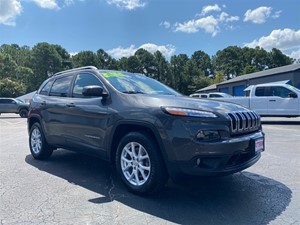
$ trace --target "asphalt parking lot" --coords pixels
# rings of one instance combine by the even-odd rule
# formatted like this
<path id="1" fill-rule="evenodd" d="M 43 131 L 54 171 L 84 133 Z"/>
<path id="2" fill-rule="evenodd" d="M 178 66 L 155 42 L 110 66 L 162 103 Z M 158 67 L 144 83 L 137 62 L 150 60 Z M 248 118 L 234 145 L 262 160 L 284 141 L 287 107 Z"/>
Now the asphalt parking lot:
<path id="1" fill-rule="evenodd" d="M 123 224 L 203 224 L 250 225 L 279 224 L 300 225 L 300 118 L 263 118 L 263 128 L 266 135 L 266 149 L 258 163 L 245 171 L 226 177 L 207 179 L 192 180 L 183 184 L 176 184 L 170 181 L 162 192 L 156 196 L 144 198 L 130 194 L 119 180 L 109 164 L 101 160 L 64 150 L 55 151 L 51 158 L 47 161 L 37 161 L 32 158 L 29 151 L 26 120 L 14 114 L 1 114 L 0 119 L 0 224 Z"/>

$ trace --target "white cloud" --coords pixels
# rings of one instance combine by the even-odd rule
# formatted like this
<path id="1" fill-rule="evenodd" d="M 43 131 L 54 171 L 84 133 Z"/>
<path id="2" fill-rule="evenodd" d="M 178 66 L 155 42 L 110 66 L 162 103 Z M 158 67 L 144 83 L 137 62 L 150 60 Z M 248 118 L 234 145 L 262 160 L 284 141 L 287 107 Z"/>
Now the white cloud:
<path id="1" fill-rule="evenodd" d="M 297 60 L 300 60 L 300 47 L 299 49 L 291 52 L 290 57 Z"/>
<path id="2" fill-rule="evenodd" d="M 0 24 L 8 25 L 10 26 L 14 26 L 16 25 L 15 20 L 17 16 L 21 14 L 22 10 L 22 7 L 20 1 L 16 0 L 1 0 L 0 3 Z"/>
<path id="3" fill-rule="evenodd" d="M 155 44 L 150 43 L 146 43 L 137 48 L 133 45 L 127 48 L 124 48 L 120 47 L 105 51 L 113 57 L 118 59 L 124 57 L 128 57 L 134 55 L 137 50 L 141 48 L 142 48 L 150 52 L 151 53 L 153 53 L 158 50 L 159 51 L 164 55 L 164 56 L 169 57 L 175 53 L 175 47 L 171 45 L 163 45 L 159 46 Z"/>
<path id="4" fill-rule="evenodd" d="M 219 32 L 218 21 L 218 20 L 212 16 L 208 16 L 208 17 L 201 18 L 196 20 L 192 20 L 182 23 L 176 23 L 175 26 L 175 32 L 179 32 L 177 31 L 188 33 L 195 33 L 199 31 L 199 29 L 204 29 L 205 31 L 206 32 L 212 34 L 212 36 L 217 36 L 215 35 Z"/>
<path id="5" fill-rule="evenodd" d="M 167 21 L 163 21 L 165 22 L 161 22 L 160 25 L 161 26 L 163 26 L 167 29 L 171 27 L 171 23 Z"/>
<path id="6" fill-rule="evenodd" d="M 202 17 L 198 19 L 194 19 L 181 23 L 178 22 L 174 24 L 174 32 L 194 33 L 199 32 L 200 29 L 204 30 L 207 33 L 211 34 L 213 37 L 217 35 L 220 31 L 223 26 L 227 29 L 234 29 L 234 27 L 230 23 L 236 22 L 240 20 L 238 16 L 232 16 L 225 12 L 221 12 L 220 14 L 215 16 L 211 15 L 204 17 L 202 16 L 207 14 L 210 12 L 217 11 L 217 12 L 221 11 L 221 8 L 216 4 L 212 6 L 206 6 L 202 8 L 201 14 L 197 14 L 196 16 Z M 224 4 L 223 8 L 227 7 Z"/>
<path id="7" fill-rule="evenodd" d="M 239 17 L 237 16 L 231 16 L 228 14 L 224 12 L 222 12 L 219 17 L 219 21 L 224 22 L 232 22 L 239 21 Z"/>
<path id="8" fill-rule="evenodd" d="M 255 48 L 253 47 L 259 46 L 267 50 L 271 50 L 273 48 L 277 48 L 281 50 L 281 51 L 290 50 L 297 48 L 299 48 L 300 44 L 300 30 L 296 31 L 288 28 L 282 30 L 281 29 L 275 30 L 273 30 L 268 36 L 264 36 L 256 40 L 252 41 L 251 43 L 246 43 L 245 46 L 251 47 Z"/>
<path id="9" fill-rule="evenodd" d="M 272 8 L 271 7 L 267 7 L 264 6 L 257 8 L 253 10 L 248 9 L 244 15 L 245 16 L 244 20 L 245 22 L 250 21 L 257 24 L 261 24 L 266 22 L 266 19 L 270 17 L 272 12 Z M 277 18 L 278 18 L 280 13 L 277 12 L 277 15 L 276 13 L 274 14 L 278 16 Z"/>
<path id="10" fill-rule="evenodd" d="M 118 6 L 116 7 L 123 8 L 129 10 L 133 10 L 137 8 L 141 8 L 145 6 L 146 4 L 140 0 L 106 0 L 108 4 L 112 4 Z"/>
<path id="11" fill-rule="evenodd" d="M 221 9 L 218 4 L 214 4 L 216 5 L 210 5 L 202 7 L 202 10 L 200 15 L 204 16 L 210 12 L 215 11 L 219 12 L 220 10 L 221 12 Z"/>
<path id="12" fill-rule="evenodd" d="M 57 3 L 56 0 L 31 0 L 35 3 L 40 7 L 42 8 L 49 9 L 60 9 L 60 8 Z"/>
<path id="13" fill-rule="evenodd" d="M 279 18 L 282 11 L 276 11 L 272 16 L 273 19 L 275 19 Z"/>
<path id="14" fill-rule="evenodd" d="M 300 30 L 296 31 L 288 28 L 285 29 L 273 30 L 268 36 L 264 36 L 260 38 L 249 43 L 246 43 L 245 46 L 253 48 L 257 46 L 261 47 L 269 51 L 273 48 L 276 48 L 293 58 L 299 59 L 300 47 Z"/>

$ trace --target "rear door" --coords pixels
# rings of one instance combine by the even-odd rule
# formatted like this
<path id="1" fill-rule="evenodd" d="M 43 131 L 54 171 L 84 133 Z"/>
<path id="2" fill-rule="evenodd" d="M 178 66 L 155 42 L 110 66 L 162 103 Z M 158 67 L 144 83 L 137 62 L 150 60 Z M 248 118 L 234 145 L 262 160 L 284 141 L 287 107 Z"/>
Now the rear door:
<path id="1" fill-rule="evenodd" d="M 38 104 L 40 104 L 40 113 L 43 119 L 43 126 L 45 130 L 45 134 L 47 135 L 47 139 L 53 144 L 60 146 L 65 146 L 66 142 L 65 138 L 70 129 L 67 126 L 67 122 L 68 118 L 66 116 L 67 105 L 73 100 L 70 97 L 70 89 L 74 76 L 71 74 L 64 76 L 60 76 L 56 79 L 47 83 L 41 90 L 37 99 Z"/>

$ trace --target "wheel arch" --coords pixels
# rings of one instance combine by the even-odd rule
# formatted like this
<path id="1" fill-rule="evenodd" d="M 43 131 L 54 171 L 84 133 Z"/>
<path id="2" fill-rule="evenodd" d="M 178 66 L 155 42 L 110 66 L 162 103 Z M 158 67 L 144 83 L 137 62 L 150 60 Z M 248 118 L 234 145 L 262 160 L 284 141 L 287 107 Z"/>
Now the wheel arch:
<path id="1" fill-rule="evenodd" d="M 42 131 L 44 132 L 45 130 L 42 123 L 41 119 L 39 115 L 32 114 L 29 118 L 28 116 L 27 123 L 28 133 L 29 133 L 31 128 L 36 122 L 40 124 Z"/>
<path id="2" fill-rule="evenodd" d="M 110 148 L 109 156 L 109 160 L 113 163 L 115 163 L 116 151 L 119 143 L 122 138 L 123 137 L 127 134 L 131 132 L 138 132 L 143 133 L 149 136 L 150 136 L 151 139 L 155 141 L 155 143 L 159 148 L 159 153 L 162 158 L 165 165 L 166 167 L 166 154 L 162 141 L 158 132 L 153 125 L 147 123 L 129 122 L 122 122 L 115 127 L 110 143 L 109 150 Z"/>

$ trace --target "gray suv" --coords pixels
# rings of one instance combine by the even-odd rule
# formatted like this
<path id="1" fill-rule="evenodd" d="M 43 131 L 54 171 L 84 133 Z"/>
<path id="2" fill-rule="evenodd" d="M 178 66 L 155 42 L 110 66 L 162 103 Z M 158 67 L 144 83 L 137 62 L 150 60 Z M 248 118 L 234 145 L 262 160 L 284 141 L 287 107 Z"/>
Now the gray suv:
<path id="1" fill-rule="evenodd" d="M 46 80 L 41 86 L 33 98 L 30 107 L 28 119 L 29 145 L 32 156 L 36 159 L 47 159 L 52 153 L 54 149 L 61 148 L 80 152 L 99 157 L 114 164 L 117 171 L 127 188 L 131 191 L 138 194 L 147 194 L 155 192 L 162 188 L 169 177 L 175 179 L 192 175 L 205 176 L 228 175 L 246 169 L 258 161 L 264 148 L 264 136 L 258 114 L 239 105 L 212 100 L 191 98 L 182 95 L 161 83 L 143 75 L 120 71 L 100 70 L 94 67 L 83 67 L 58 73 Z"/>
<path id="2" fill-rule="evenodd" d="M 26 118 L 28 113 L 29 103 L 23 103 L 21 100 L 12 98 L 0 98 L 0 116 L 2 112 L 3 113 L 15 113 L 20 115 L 20 117 L 25 118 Z"/>

